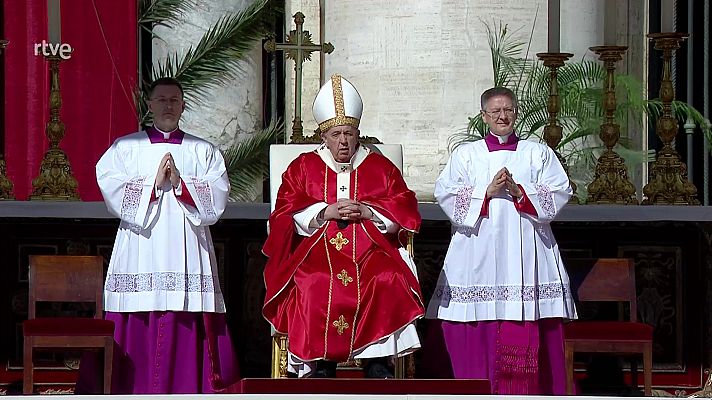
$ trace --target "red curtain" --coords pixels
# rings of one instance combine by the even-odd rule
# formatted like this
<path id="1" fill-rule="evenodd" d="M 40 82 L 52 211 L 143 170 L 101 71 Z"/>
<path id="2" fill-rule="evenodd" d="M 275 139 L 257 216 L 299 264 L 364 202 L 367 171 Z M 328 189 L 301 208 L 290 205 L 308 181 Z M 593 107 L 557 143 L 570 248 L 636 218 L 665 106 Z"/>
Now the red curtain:
<path id="1" fill-rule="evenodd" d="M 132 93 L 137 84 L 137 12 L 136 1 L 95 0 L 61 0 L 61 42 L 69 44 L 73 50 L 70 59 L 60 64 L 60 80 L 62 100 L 61 119 L 67 128 L 60 146 L 66 153 L 77 181 L 80 198 L 85 201 L 102 200 L 95 178 L 94 167 L 99 158 L 115 138 L 137 130 L 138 124 Z M 13 181 L 15 195 L 18 200 L 27 199 L 32 191 L 31 181 L 39 174 L 39 165 L 48 145 L 44 129 L 48 116 L 48 66 L 42 56 L 35 56 L 33 44 L 47 39 L 47 0 L 3 0 L 5 7 L 5 33 L 11 43 L 6 52 L 6 92 L 5 151 L 9 177 Z"/>

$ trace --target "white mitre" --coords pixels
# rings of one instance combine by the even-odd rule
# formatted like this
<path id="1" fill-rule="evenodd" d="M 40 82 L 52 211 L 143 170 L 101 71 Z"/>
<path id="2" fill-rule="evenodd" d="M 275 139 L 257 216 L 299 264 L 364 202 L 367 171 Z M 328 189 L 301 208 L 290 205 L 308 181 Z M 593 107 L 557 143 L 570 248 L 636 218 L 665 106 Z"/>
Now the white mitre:
<path id="1" fill-rule="evenodd" d="M 363 108 L 363 102 L 357 90 L 349 81 L 335 73 L 320 89 L 313 103 L 313 114 L 315 119 L 318 124 L 320 132 L 325 132 L 336 126 L 349 125 L 358 129 Z"/>

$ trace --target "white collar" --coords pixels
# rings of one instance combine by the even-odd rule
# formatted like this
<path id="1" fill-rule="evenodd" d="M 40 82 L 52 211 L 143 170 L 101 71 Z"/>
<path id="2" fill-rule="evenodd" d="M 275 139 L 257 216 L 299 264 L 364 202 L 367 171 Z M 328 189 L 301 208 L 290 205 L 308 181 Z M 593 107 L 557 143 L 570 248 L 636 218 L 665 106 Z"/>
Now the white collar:
<path id="1" fill-rule="evenodd" d="M 167 132 L 163 131 L 154 124 L 153 127 L 159 132 L 163 135 L 164 139 L 168 139 L 172 133 L 177 131 L 179 128 L 177 127 L 173 130 L 169 132 Z"/>
<path id="2" fill-rule="evenodd" d="M 358 146 L 350 161 L 351 162 L 343 163 L 337 162 L 333 157 L 332 153 L 323 142 L 316 150 L 319 155 L 325 164 L 336 173 L 349 173 L 356 169 L 370 153 L 370 149 L 360 144 Z"/>
<path id="3" fill-rule="evenodd" d="M 512 132 L 509 133 L 509 134 L 501 136 L 495 134 L 490 131 L 489 133 L 497 138 L 500 144 L 502 144 L 507 143 L 509 136 L 510 136 L 514 133 Z"/>

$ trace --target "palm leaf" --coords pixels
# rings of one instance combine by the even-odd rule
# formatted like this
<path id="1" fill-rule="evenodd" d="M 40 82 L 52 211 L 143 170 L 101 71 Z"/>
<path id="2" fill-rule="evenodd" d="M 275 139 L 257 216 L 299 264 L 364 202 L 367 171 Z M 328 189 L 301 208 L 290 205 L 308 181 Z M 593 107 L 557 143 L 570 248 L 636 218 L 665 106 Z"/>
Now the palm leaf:
<path id="1" fill-rule="evenodd" d="M 164 62 L 157 63 L 152 72 L 152 79 L 169 76 L 178 79 L 184 86 L 186 100 L 188 104 L 195 101 L 209 101 L 212 89 L 233 81 L 241 76 L 241 65 L 242 61 L 249 51 L 253 49 L 255 44 L 268 34 L 273 15 L 272 8 L 268 6 L 268 0 L 256 0 L 250 6 L 235 14 L 223 16 L 208 30 L 195 47 L 191 46 L 181 57 L 177 52 L 168 55 Z"/>
<path id="2" fill-rule="evenodd" d="M 267 149 L 269 144 L 274 142 L 277 136 L 284 134 L 284 123 L 272 121 L 269 126 L 257 132 L 246 140 L 236 144 L 224 152 L 224 158 L 231 186 L 230 199 L 238 201 L 253 201 L 258 194 L 257 190 L 265 177 L 268 167 Z"/>
<path id="3" fill-rule="evenodd" d="M 186 12 L 196 7 L 195 0 L 139 0 L 138 5 L 138 24 L 149 30 L 156 26 L 160 26 L 169 27 L 181 21 Z"/>

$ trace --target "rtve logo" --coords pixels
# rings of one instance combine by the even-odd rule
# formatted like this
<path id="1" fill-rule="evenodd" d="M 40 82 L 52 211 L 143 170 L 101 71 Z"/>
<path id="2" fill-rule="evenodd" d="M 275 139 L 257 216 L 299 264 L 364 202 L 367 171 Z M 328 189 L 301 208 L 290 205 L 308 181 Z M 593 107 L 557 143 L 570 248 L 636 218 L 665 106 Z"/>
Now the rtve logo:
<path id="1" fill-rule="evenodd" d="M 72 49 L 70 45 L 66 43 L 61 44 L 59 43 L 48 43 L 44 40 L 41 41 L 43 42 L 34 44 L 34 54 L 37 56 L 41 55 L 46 56 L 58 56 L 64 60 L 68 60 L 71 56 Z"/>

